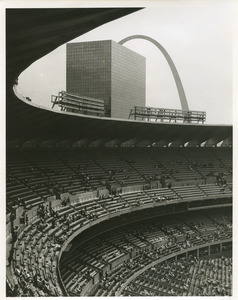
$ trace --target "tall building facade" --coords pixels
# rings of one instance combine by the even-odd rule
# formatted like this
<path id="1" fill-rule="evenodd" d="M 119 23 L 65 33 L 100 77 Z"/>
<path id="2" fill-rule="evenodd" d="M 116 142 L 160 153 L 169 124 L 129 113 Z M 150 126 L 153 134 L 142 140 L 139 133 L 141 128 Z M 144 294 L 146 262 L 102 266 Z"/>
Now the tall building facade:
<path id="1" fill-rule="evenodd" d="M 67 44 L 67 57 L 66 80 L 66 92 L 75 94 L 104 100 L 105 108 L 105 115 L 109 117 L 128 119 L 130 110 L 136 106 L 145 106 L 145 58 L 133 51 L 111 40 L 97 41 Z"/>

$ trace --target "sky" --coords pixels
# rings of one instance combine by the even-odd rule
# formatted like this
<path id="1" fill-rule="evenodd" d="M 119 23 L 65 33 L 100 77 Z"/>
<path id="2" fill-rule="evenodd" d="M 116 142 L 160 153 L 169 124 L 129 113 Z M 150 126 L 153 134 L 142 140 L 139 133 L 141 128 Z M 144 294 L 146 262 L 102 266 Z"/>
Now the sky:
<path id="1" fill-rule="evenodd" d="M 181 79 L 185 92 L 190 110 L 207 111 L 207 124 L 232 124 L 232 117 L 234 73 L 234 62 L 233 58 L 234 46 L 234 24 L 235 16 L 233 4 L 229 1 L 159 1 L 154 5 L 103 25 L 69 42 L 79 42 L 99 40 L 113 40 L 117 42 L 131 35 L 146 35 L 158 41 L 167 51 L 173 60 Z M 51 107 L 51 95 L 66 89 L 66 45 L 63 45 L 34 63 L 19 76 L 19 89 L 26 96 L 30 97 L 34 102 L 47 107 Z M 175 83 L 170 69 L 163 55 L 154 45 L 147 41 L 139 39 L 127 42 L 123 45 L 146 57 L 146 106 L 175 109 L 182 109 Z"/>

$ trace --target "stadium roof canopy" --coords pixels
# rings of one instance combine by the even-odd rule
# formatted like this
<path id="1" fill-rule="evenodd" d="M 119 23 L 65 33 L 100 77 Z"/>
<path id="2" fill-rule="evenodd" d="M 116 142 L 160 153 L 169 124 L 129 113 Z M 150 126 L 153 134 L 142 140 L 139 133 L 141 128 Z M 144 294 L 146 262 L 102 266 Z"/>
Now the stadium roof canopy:
<path id="1" fill-rule="evenodd" d="M 8 9 L 6 15 L 6 22 L 7 80 L 6 91 L 7 99 L 6 104 L 7 128 L 7 145 L 35 146 L 36 145 L 49 147 L 50 146 L 162 146 L 166 145 L 177 146 L 185 145 L 192 146 L 199 145 L 204 142 L 208 146 L 212 146 L 222 141 L 224 146 L 230 146 L 232 141 L 232 126 L 214 125 L 198 125 L 190 124 L 158 123 L 130 120 L 124 120 L 83 116 L 62 112 L 57 112 L 35 105 L 29 101 L 19 100 L 13 90 L 13 86 L 20 73 L 35 61 L 61 45 L 105 23 L 133 12 L 141 8 L 102 8 L 98 9 Z"/>

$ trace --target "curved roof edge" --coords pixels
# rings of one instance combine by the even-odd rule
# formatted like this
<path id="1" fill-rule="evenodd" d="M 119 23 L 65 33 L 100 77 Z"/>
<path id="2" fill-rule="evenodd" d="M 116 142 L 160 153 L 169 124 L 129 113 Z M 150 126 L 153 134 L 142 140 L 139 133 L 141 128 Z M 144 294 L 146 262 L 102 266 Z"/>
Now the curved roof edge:
<path id="1" fill-rule="evenodd" d="M 18 145 L 61 146 L 65 145 L 70 146 L 104 146 L 108 147 L 123 146 L 139 146 L 143 147 L 154 146 L 189 146 L 199 146 L 202 142 L 207 146 L 212 146 L 221 143 L 227 146 L 231 146 L 232 140 L 232 126 L 228 125 L 213 125 L 170 123 L 148 122 L 144 121 L 107 118 L 103 118 L 76 114 L 57 111 L 34 104 L 26 100 L 19 100 L 13 90 L 8 96 L 11 100 L 7 102 L 7 145 Z"/>

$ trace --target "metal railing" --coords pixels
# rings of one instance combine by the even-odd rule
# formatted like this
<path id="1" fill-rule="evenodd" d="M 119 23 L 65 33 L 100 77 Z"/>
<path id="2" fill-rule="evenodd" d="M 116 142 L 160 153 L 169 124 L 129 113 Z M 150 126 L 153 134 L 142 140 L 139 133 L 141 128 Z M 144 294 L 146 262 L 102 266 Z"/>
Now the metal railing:
<path id="1" fill-rule="evenodd" d="M 52 109 L 56 104 L 60 107 L 62 111 L 73 112 L 73 113 L 90 115 L 101 116 L 101 117 L 105 116 L 105 114 L 104 101 L 100 99 L 96 99 L 78 95 L 71 94 L 64 91 L 58 92 L 58 96 L 54 95 L 51 96 Z"/>
<path id="2" fill-rule="evenodd" d="M 173 122 L 178 123 L 176 122 L 185 123 L 200 123 L 204 124 L 206 120 L 206 112 L 200 111 L 186 111 L 174 109 L 169 109 L 150 107 L 142 107 L 136 106 L 130 111 L 129 118 L 129 119 L 133 118 L 136 120 L 148 121 L 152 121 L 157 122 L 157 121 L 164 122 Z"/>

